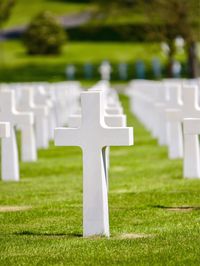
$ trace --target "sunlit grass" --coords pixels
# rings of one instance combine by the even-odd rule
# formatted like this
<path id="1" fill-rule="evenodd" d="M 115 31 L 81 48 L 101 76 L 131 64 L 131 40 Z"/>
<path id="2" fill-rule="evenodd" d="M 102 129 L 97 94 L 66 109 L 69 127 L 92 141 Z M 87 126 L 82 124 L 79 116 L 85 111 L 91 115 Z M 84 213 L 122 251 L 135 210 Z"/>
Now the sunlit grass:
<path id="1" fill-rule="evenodd" d="M 23 0 L 17 0 L 15 5 L 12 11 L 11 15 L 9 19 L 4 26 L 7 28 L 19 26 L 21 26 L 30 22 L 32 18 L 38 14 L 40 12 L 48 10 L 58 16 L 60 15 L 64 15 L 68 14 L 75 13 L 88 9 L 88 4 L 82 3 L 76 3 L 78 2 L 73 3 L 73 1 L 51 0 L 35 0 L 31 1 Z"/>
<path id="2" fill-rule="evenodd" d="M 131 147 L 125 147 L 111 148 L 111 158 L 109 196 L 110 225 L 111 239 L 100 238 L 82 239 L 82 162 L 80 149 L 67 147 L 55 147 L 52 142 L 49 150 L 40 150 L 38 163 L 21 163 L 21 183 L 0 183 L 0 206 L 28 206 L 32 209 L 15 212 L 0 212 L 0 265 L 7 265 L 196 265 L 200 264 L 199 251 L 200 236 L 199 232 L 200 224 L 200 185 L 199 180 L 187 180 L 182 178 L 182 160 L 169 161 L 166 147 L 159 147 L 157 143 L 136 119 L 129 112 L 127 97 L 121 97 L 125 110 L 128 115 L 128 125 L 134 126 L 135 136 L 135 145 Z"/>
<path id="3" fill-rule="evenodd" d="M 152 71 L 152 59 L 156 57 L 160 59 L 163 68 L 165 68 L 166 58 L 161 51 L 160 44 L 158 43 L 134 43 L 112 42 L 68 42 L 63 48 L 62 54 L 54 56 L 33 56 L 27 55 L 26 50 L 22 43 L 19 41 L 7 41 L 5 42 L 0 42 L 0 81 L 12 82 L 15 81 L 39 81 L 43 80 L 48 81 L 57 81 L 65 79 L 65 69 L 67 64 L 75 64 L 76 68 L 76 79 L 83 79 L 84 75 L 83 68 L 85 63 L 92 63 L 94 66 L 94 80 L 99 79 L 99 66 L 103 60 L 109 60 L 113 68 L 112 76 L 114 81 L 115 80 L 119 79 L 118 74 L 118 63 L 125 62 L 129 64 L 128 72 L 130 80 L 135 77 L 135 64 L 137 60 L 143 60 L 146 66 L 147 74 L 148 78 L 153 76 Z M 179 55 L 179 59 L 183 62 L 185 61 L 185 54 Z"/>

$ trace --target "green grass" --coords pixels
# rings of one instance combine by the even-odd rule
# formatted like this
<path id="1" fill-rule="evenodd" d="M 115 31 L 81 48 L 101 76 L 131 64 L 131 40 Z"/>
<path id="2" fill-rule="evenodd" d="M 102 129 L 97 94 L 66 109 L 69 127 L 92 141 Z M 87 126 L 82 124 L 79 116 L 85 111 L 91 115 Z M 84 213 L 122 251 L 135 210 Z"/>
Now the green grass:
<path id="1" fill-rule="evenodd" d="M 7 265 L 200 265 L 199 251 L 200 253 L 200 185 L 199 180 L 187 180 L 182 178 L 182 164 L 181 160 L 170 161 L 167 157 L 167 151 L 165 147 L 159 147 L 156 142 L 137 120 L 129 113 L 127 97 L 122 96 L 122 101 L 128 116 L 128 124 L 135 127 L 135 145 L 131 147 L 125 147 L 111 148 L 111 156 L 109 204 L 111 239 L 101 238 L 82 239 L 82 170 L 81 153 L 78 148 L 62 147 L 54 147 L 52 143 L 49 150 L 40 150 L 38 163 L 21 163 L 21 183 L 0 183 L 0 206 L 31 206 L 30 210 L 25 211 L 0 213 L 0 265 Z M 145 238 L 130 238 L 134 234 L 144 234 Z M 184 211 L 177 208 L 190 205 L 191 209 Z M 175 211 L 167 208 L 176 207 Z"/>
<path id="2" fill-rule="evenodd" d="M 4 25 L 4 28 L 9 28 L 24 25 L 30 22 L 31 19 L 41 11 L 48 10 L 52 12 L 58 16 L 66 15 L 80 12 L 88 10 L 97 10 L 97 6 L 93 3 L 92 5 L 89 1 L 76 1 L 70 0 L 72 1 L 58 0 L 35 0 L 27 2 L 27 0 L 16 0 L 16 2 L 9 19 Z M 99 16 L 91 18 L 90 25 L 100 24 L 107 25 L 113 25 L 138 24 L 149 23 L 149 18 L 146 17 L 143 10 L 140 7 L 138 10 L 127 12 L 126 13 L 117 11 L 113 11 L 105 16 L 103 16 L 103 20 L 99 19 Z"/>
<path id="3" fill-rule="evenodd" d="M 94 72 L 95 76 L 94 79 L 99 79 L 98 67 L 101 62 L 106 59 L 110 61 L 113 66 L 113 77 L 114 81 L 118 77 L 117 70 L 117 64 L 121 62 L 126 62 L 130 64 L 129 71 L 129 79 L 134 78 L 135 69 L 134 65 L 136 60 L 143 59 L 147 67 L 148 77 L 152 76 L 151 69 L 151 60 L 155 57 L 159 57 L 164 66 L 166 60 L 165 56 L 161 53 L 160 44 L 158 43 L 129 43 L 115 42 L 111 43 L 107 42 L 71 42 L 64 46 L 62 55 L 56 56 L 30 56 L 26 54 L 25 48 L 20 41 L 8 41 L 0 43 L 0 81 L 32 81 L 39 80 L 56 81 L 65 79 L 65 75 L 64 71 L 67 64 L 75 64 L 77 68 L 77 79 L 83 79 L 83 67 L 84 63 L 89 62 L 93 63 L 95 68 Z M 180 60 L 185 61 L 185 56 L 181 55 Z"/>
<path id="4" fill-rule="evenodd" d="M 89 8 L 88 4 L 84 3 L 80 3 L 71 1 L 53 0 L 35 0 L 27 2 L 27 0 L 16 0 L 16 3 L 12 11 L 11 15 L 9 19 L 4 26 L 6 28 L 14 27 L 23 25 L 29 23 L 32 18 L 40 12 L 47 10 L 53 12 L 56 16 L 80 12 L 85 10 Z"/>

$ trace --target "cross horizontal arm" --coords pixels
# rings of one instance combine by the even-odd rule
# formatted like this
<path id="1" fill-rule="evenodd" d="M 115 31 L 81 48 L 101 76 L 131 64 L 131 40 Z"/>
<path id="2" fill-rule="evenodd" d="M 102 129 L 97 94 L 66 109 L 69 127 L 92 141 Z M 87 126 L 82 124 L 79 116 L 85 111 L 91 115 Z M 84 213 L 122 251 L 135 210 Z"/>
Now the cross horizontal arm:
<path id="1" fill-rule="evenodd" d="M 29 125 L 34 123 L 34 115 L 31 113 L 26 113 L 14 112 L 14 119 L 12 120 L 15 120 L 15 124 L 20 125 L 25 125 L 23 124 Z"/>
<path id="2" fill-rule="evenodd" d="M 107 115 L 104 117 L 105 121 L 105 124 L 110 127 L 125 127 L 126 125 L 126 115 L 122 115 L 124 114 L 120 115 Z"/>
<path id="3" fill-rule="evenodd" d="M 182 111 L 177 109 L 167 109 L 166 112 L 166 117 L 167 121 L 175 122 L 176 121 L 181 121 L 183 116 Z"/>
<path id="4" fill-rule="evenodd" d="M 55 145 L 58 146 L 77 146 L 81 147 L 81 137 L 79 129 L 75 128 L 56 128 L 54 132 Z"/>
<path id="5" fill-rule="evenodd" d="M 102 146 L 128 146 L 133 145 L 133 128 L 131 128 L 127 127 L 127 128 L 114 127 L 112 128 L 104 128 L 103 131 L 104 131 L 102 135 Z"/>
<path id="6" fill-rule="evenodd" d="M 124 115 L 105 115 L 104 117 L 105 123 L 107 126 L 112 127 L 125 127 L 126 125 L 126 116 Z M 73 128 L 80 127 L 81 125 L 81 115 L 71 115 L 68 120 L 68 126 Z"/>
<path id="7" fill-rule="evenodd" d="M 199 119 L 197 118 L 186 118 L 188 119 L 184 119 L 183 122 L 184 134 L 195 135 L 199 135 L 200 133 L 200 117 Z"/>

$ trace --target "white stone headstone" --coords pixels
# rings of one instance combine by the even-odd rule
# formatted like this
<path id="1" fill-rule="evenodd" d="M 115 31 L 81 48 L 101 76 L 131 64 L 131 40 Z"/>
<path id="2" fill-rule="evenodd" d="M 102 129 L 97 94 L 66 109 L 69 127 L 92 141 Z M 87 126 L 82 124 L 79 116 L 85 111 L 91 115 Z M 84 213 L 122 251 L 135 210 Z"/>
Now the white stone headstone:
<path id="1" fill-rule="evenodd" d="M 57 128 L 55 131 L 55 144 L 58 146 L 78 146 L 82 148 L 83 154 L 83 236 L 102 235 L 110 236 L 109 235 L 108 198 L 106 180 L 106 174 L 104 162 L 103 150 L 108 146 L 112 146 L 133 145 L 133 128 L 111 128 L 105 125 L 104 120 L 104 105 L 102 92 L 96 91 L 84 92 L 81 94 L 82 116 L 81 128 Z"/>
<path id="2" fill-rule="evenodd" d="M 36 105 L 34 101 L 34 96 L 33 89 L 29 88 L 25 88 L 21 90 L 21 99 L 18 105 L 18 109 L 21 111 L 27 112 L 31 112 L 34 114 L 35 130 L 35 138 L 34 135 L 34 131 L 32 134 L 32 155 L 29 159 L 29 161 L 34 161 L 37 159 L 37 155 L 36 148 L 47 148 L 48 146 L 48 130 L 47 126 L 48 112 L 48 107 L 44 105 Z M 36 145 L 35 145 L 34 141 L 35 143 L 34 137 L 36 140 Z"/>
<path id="3" fill-rule="evenodd" d="M 17 126 L 19 126 L 23 128 L 24 125 L 29 125 L 33 124 L 33 117 L 31 114 L 27 113 L 21 113 L 15 110 L 15 95 L 14 91 L 8 90 L 4 90 L 6 91 L 0 91 L 0 121 L 5 121 L 10 123 L 11 127 L 11 134 L 10 138 L 8 138 L 2 139 L 2 180 L 7 181 L 19 181 L 19 171 L 18 150 L 16 141 L 15 128 Z"/>
<path id="4" fill-rule="evenodd" d="M 10 136 L 10 123 L 4 122 L 0 122 L 0 139 L 5 138 L 9 138 Z M 3 176 L 3 174 L 2 169 L 4 168 L 1 168 L 1 176 Z M 2 155 L 4 156 L 3 153 Z M 1 163 L 2 165 L 2 162 Z"/>
<path id="5" fill-rule="evenodd" d="M 108 61 L 104 61 L 104 63 L 103 61 L 99 68 L 100 73 L 101 77 L 102 80 L 106 80 L 106 81 L 110 80 L 111 76 L 112 68 L 109 62 Z"/>
<path id="6" fill-rule="evenodd" d="M 0 122 L 0 138 L 6 138 L 10 137 L 10 123 L 6 122 Z"/>
<path id="7" fill-rule="evenodd" d="M 200 118 L 186 118 L 183 123 L 184 133 L 184 165 L 183 169 L 184 173 L 184 177 L 189 178 L 200 178 L 200 147 L 199 143 L 200 127 Z"/>
<path id="8" fill-rule="evenodd" d="M 36 86 L 38 87 L 34 88 L 34 104 L 39 107 L 40 111 L 40 119 L 37 119 L 36 132 L 36 139 L 37 147 L 40 148 L 47 149 L 49 146 L 50 135 L 52 135 L 49 132 L 49 121 L 51 113 L 52 104 L 50 100 L 49 100 L 44 87 L 42 86 Z M 40 135 L 40 139 L 39 137 Z"/>
<path id="9" fill-rule="evenodd" d="M 174 85 L 170 85 L 168 88 L 169 91 L 166 109 L 167 129 L 167 136 L 168 150 L 169 158 L 172 159 L 182 158 L 183 156 L 183 146 L 182 131 L 181 116 L 182 118 L 181 111 L 182 105 L 183 105 L 181 97 L 181 86 L 176 84 Z"/>
<path id="10" fill-rule="evenodd" d="M 174 88 L 174 94 L 176 99 L 180 99 L 175 109 L 171 109 L 167 110 L 167 118 L 170 123 L 171 127 L 172 128 L 168 128 L 170 134 L 168 139 L 169 143 L 169 152 L 170 158 L 182 158 L 183 156 L 183 138 L 182 123 L 184 118 L 200 118 L 200 108 L 198 104 L 198 87 L 194 85 L 186 85 L 182 87 L 182 97 L 183 101 L 181 101 L 180 95 L 181 91 L 181 87 L 176 87 Z M 197 139 L 194 135 L 193 139 L 193 143 L 190 144 L 192 145 L 198 145 L 197 140 Z M 192 138 L 190 135 L 190 140 L 192 143 Z M 175 94 L 178 90 L 178 95 L 175 95 Z"/>

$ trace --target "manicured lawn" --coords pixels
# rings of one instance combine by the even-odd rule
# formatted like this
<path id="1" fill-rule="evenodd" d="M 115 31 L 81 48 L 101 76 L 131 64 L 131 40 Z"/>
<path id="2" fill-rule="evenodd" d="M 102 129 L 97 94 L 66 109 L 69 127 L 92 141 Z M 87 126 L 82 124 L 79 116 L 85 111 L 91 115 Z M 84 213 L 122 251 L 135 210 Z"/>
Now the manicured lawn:
<path id="1" fill-rule="evenodd" d="M 183 180 L 182 175 L 182 162 L 178 160 L 170 161 L 167 157 L 167 151 L 165 147 L 159 147 L 156 142 L 134 117 L 128 112 L 128 99 L 123 96 L 122 101 L 128 116 L 128 124 L 135 127 L 135 147 L 125 147 L 111 148 L 111 157 L 109 202 L 111 239 L 101 238 L 82 239 L 82 171 L 81 152 L 78 148 L 62 147 L 54 147 L 52 143 L 48 150 L 40 150 L 38 163 L 21 163 L 21 183 L 0 183 L 0 265 L 200 265 L 200 259 L 200 185 L 199 180 Z M 11 205 L 31 208 L 23 211 L 8 211 Z M 7 206 L 7 211 L 2 212 L 3 206 Z M 182 208 L 186 206 L 191 208 Z"/>
<path id="2" fill-rule="evenodd" d="M 30 22 L 31 19 L 40 12 L 45 11 L 43 10 L 48 10 L 52 12 L 58 16 L 66 15 L 88 10 L 96 10 L 97 6 L 93 3 L 92 5 L 89 0 L 87 1 L 78 0 L 74 1 L 72 0 L 68 1 L 62 0 L 35 0 L 27 2 L 27 0 L 16 0 L 16 2 L 9 19 L 4 26 L 6 28 L 14 27 L 24 25 Z M 148 17 L 144 14 L 144 10 L 141 8 L 139 8 L 133 12 L 133 10 L 127 13 L 119 12 L 112 12 L 103 17 L 103 20 L 99 19 L 99 16 L 93 17 L 90 22 L 92 26 L 96 24 L 96 23 L 106 25 L 120 25 L 140 23 L 151 23 Z"/>
<path id="3" fill-rule="evenodd" d="M 16 3 L 12 11 L 11 16 L 5 25 L 5 28 L 7 28 L 19 26 L 29 23 L 32 18 L 40 12 L 47 10 L 52 12 L 56 15 L 64 15 L 72 13 L 75 13 L 88 9 L 88 4 L 75 1 L 50 0 L 34 0 L 30 1 L 24 0 L 16 0 Z"/>
<path id="4" fill-rule="evenodd" d="M 13 81 L 39 81 L 43 80 L 48 81 L 56 81 L 65 79 L 65 69 L 67 64 L 75 64 L 77 70 L 76 74 L 76 78 L 80 80 L 84 78 L 83 65 L 88 62 L 92 63 L 94 66 L 94 80 L 99 79 L 99 73 L 98 69 L 101 62 L 106 59 L 110 61 L 113 67 L 112 77 L 114 81 L 118 79 L 118 63 L 123 62 L 129 63 L 129 79 L 135 78 L 135 62 L 140 59 L 144 61 L 146 65 L 147 75 L 148 78 L 152 77 L 151 60 L 155 57 L 159 57 L 164 67 L 167 58 L 162 54 L 159 43 L 134 43 L 112 42 L 113 43 L 105 42 L 70 42 L 64 46 L 62 55 L 56 56 L 28 56 L 24 47 L 21 42 L 17 41 L 0 42 L 0 81 L 12 82 Z M 179 59 L 183 62 L 185 58 L 182 54 Z"/>

